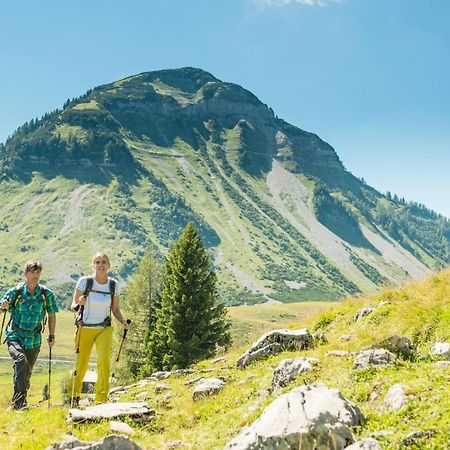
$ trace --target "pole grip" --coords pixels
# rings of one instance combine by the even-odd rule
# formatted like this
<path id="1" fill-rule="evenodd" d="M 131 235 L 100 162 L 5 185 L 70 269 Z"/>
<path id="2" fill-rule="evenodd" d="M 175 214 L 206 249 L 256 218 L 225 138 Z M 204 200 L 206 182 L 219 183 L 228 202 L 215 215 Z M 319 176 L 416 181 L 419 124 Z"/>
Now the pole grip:
<path id="1" fill-rule="evenodd" d="M 126 335 L 127 335 L 128 329 L 125 329 L 123 335 L 122 339 L 125 339 Z M 127 319 L 126 322 L 128 325 L 131 324 L 131 320 L 129 319 Z"/>

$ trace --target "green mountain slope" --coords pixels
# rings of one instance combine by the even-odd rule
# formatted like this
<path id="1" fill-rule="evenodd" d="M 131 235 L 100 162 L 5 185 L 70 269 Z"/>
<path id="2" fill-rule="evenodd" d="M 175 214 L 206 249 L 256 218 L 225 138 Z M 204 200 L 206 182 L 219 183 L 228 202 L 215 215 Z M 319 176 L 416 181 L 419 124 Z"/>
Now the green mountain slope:
<path id="1" fill-rule="evenodd" d="M 68 293 L 75 277 L 89 269 L 89 254 L 103 247 L 111 253 L 117 275 L 126 280 L 146 247 L 151 244 L 162 257 L 188 221 L 194 220 L 211 252 L 222 283 L 224 300 L 231 304 L 273 300 L 332 299 L 423 276 L 431 270 L 449 265 L 449 221 L 419 205 L 382 195 L 346 171 L 333 148 L 315 135 L 295 127 L 276 117 L 271 109 L 242 87 L 221 81 L 200 69 L 184 68 L 139 74 L 92 90 L 81 97 L 67 102 L 63 108 L 23 125 L 0 147 L 1 189 L 0 239 L 2 244 L 1 284 L 16 281 L 23 260 L 32 257 L 43 258 L 48 281 Z"/>
<path id="2" fill-rule="evenodd" d="M 160 380 L 148 379 L 143 383 L 134 383 L 129 390 L 118 394 L 118 401 L 146 401 L 157 412 L 149 423 L 125 419 L 136 432 L 131 438 L 143 448 L 170 448 L 172 443 L 179 442 L 179 448 L 221 449 L 247 425 L 257 419 L 268 405 L 285 392 L 305 384 L 324 383 L 331 388 L 337 388 L 345 398 L 357 404 L 366 418 L 364 424 L 352 431 L 356 440 L 375 434 L 383 449 L 396 450 L 402 448 L 447 450 L 450 437 L 449 392 L 450 368 L 438 367 L 428 353 L 436 342 L 448 342 L 450 325 L 450 270 L 417 282 L 411 283 L 399 290 L 390 289 L 362 298 L 353 298 L 339 304 L 305 303 L 274 305 L 266 307 L 249 307 L 229 308 L 233 334 L 238 337 L 239 343 L 217 361 L 213 359 L 201 362 L 192 367 L 193 373 L 174 376 Z M 0 444 L 1 449 L 39 449 L 61 441 L 68 431 L 83 441 L 97 441 L 111 433 L 108 420 L 80 425 L 66 423 L 68 408 L 61 404 L 60 384 L 56 369 L 52 385 L 52 407 L 48 409 L 46 401 L 23 412 L 10 412 L 4 415 Z M 255 339 L 267 331 L 283 327 L 297 329 L 304 328 L 325 333 L 328 343 L 306 350 L 284 352 L 250 364 L 246 369 L 237 369 L 236 361 Z M 399 356 L 395 366 L 381 368 L 353 369 L 354 356 L 337 357 L 328 355 L 329 351 L 340 350 L 357 352 L 394 334 L 408 337 L 417 349 L 417 357 L 409 359 Z M 284 358 L 313 357 L 321 360 L 312 372 L 301 374 L 281 391 L 269 393 L 275 368 Z M 192 401 L 194 385 L 201 378 L 219 377 L 225 381 L 225 387 L 220 393 L 197 402 Z M 398 411 L 390 411 L 384 400 L 389 389 L 398 382 L 403 385 L 408 402 Z M 40 398 L 42 390 L 36 388 L 47 382 L 47 366 L 45 362 L 42 375 L 34 374 L 32 380 L 32 403 Z M 373 313 L 356 322 L 353 318 L 362 307 L 379 305 Z M 401 445 L 409 433 L 423 431 L 410 446 Z M 61 323 L 70 326 L 69 313 L 61 313 Z M 0 406 L 6 409 L 10 397 L 4 394 Z M 4 382 L 11 391 L 10 367 Z"/>

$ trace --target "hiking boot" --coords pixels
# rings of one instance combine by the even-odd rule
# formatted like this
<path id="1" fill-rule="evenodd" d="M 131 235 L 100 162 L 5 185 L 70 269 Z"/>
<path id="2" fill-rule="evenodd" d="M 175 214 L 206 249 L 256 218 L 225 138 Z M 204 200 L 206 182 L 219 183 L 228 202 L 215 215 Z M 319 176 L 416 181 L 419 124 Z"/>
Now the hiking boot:
<path id="1" fill-rule="evenodd" d="M 11 404 L 8 408 L 8 411 L 23 411 L 28 409 L 28 405 L 26 401 L 25 402 L 15 403 Z"/>

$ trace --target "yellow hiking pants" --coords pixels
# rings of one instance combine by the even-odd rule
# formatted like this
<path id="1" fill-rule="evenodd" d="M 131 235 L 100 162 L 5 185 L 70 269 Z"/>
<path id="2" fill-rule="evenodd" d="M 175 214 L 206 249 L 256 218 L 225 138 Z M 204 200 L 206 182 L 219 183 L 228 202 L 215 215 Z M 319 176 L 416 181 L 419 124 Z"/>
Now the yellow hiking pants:
<path id="1" fill-rule="evenodd" d="M 80 396 L 83 379 L 86 373 L 92 349 L 95 342 L 97 355 L 97 380 L 95 390 L 95 401 L 98 403 L 106 402 L 109 389 L 110 365 L 111 352 L 112 346 L 113 328 L 111 326 L 104 328 L 98 328 L 82 327 L 78 329 L 75 335 L 75 350 L 79 341 L 79 351 L 77 359 L 77 363 L 75 381 L 70 380 L 69 389 L 73 390 L 73 398 Z"/>

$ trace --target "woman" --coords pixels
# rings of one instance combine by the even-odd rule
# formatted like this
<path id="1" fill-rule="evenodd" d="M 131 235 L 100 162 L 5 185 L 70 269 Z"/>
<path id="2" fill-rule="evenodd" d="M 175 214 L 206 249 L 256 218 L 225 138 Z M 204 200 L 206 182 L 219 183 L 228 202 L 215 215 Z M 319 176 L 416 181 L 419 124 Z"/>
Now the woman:
<path id="1" fill-rule="evenodd" d="M 117 281 L 108 277 L 108 271 L 110 267 L 109 257 L 103 252 L 97 252 L 92 259 L 93 273 L 92 277 L 81 277 L 78 281 L 73 295 L 72 310 L 78 311 L 77 324 L 77 331 L 75 337 L 75 344 L 77 355 L 76 367 L 71 384 L 69 385 L 71 402 L 78 405 L 83 379 L 87 370 L 90 356 L 94 342 L 96 346 L 97 358 L 97 370 L 98 374 L 95 395 L 95 401 L 101 403 L 106 401 L 109 389 L 110 363 L 112 343 L 112 335 L 111 312 L 125 329 L 129 329 L 129 325 L 122 315 L 120 308 L 119 291 Z"/>

